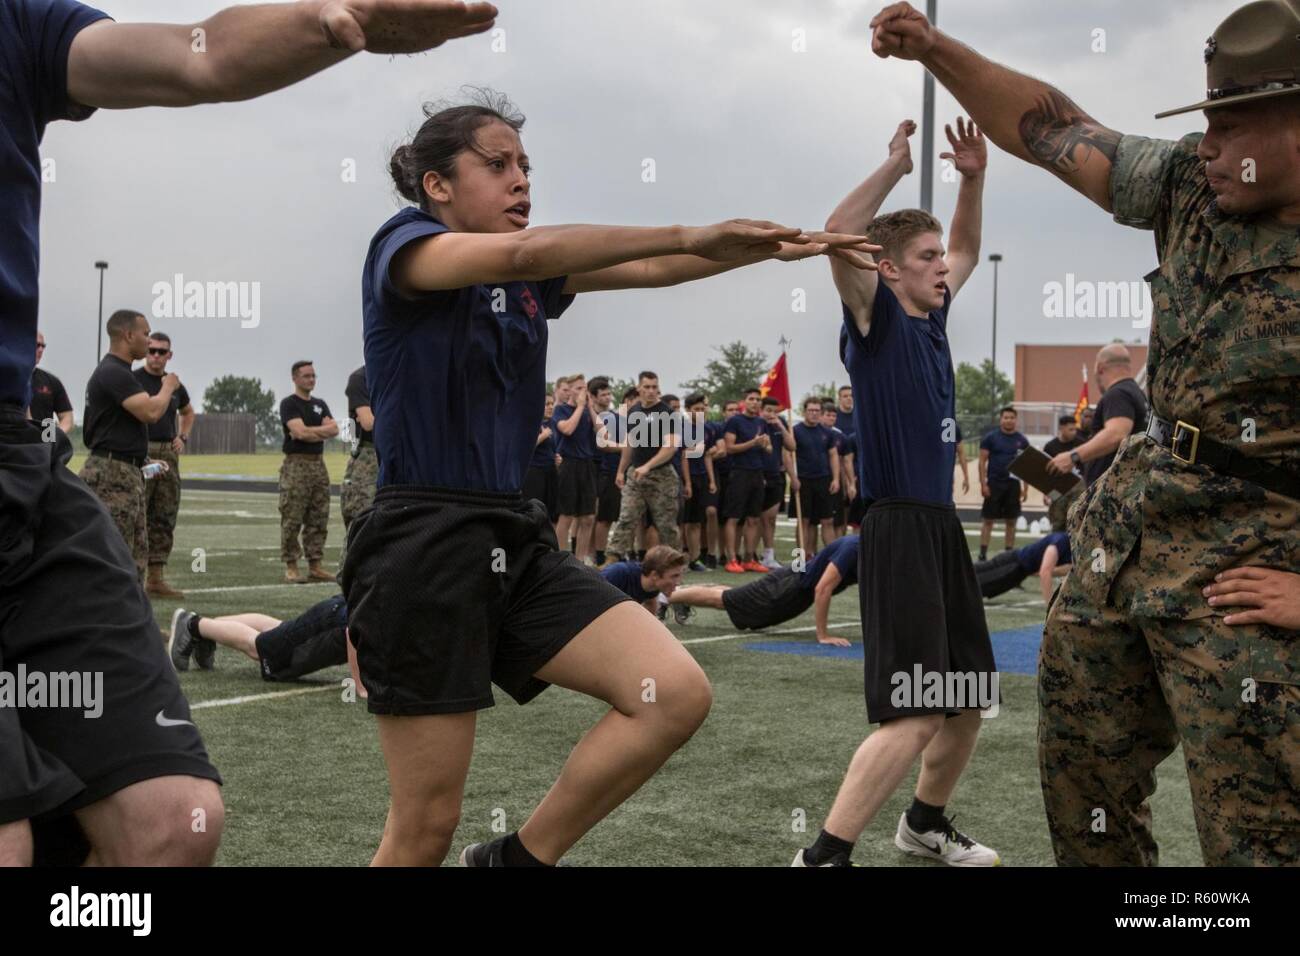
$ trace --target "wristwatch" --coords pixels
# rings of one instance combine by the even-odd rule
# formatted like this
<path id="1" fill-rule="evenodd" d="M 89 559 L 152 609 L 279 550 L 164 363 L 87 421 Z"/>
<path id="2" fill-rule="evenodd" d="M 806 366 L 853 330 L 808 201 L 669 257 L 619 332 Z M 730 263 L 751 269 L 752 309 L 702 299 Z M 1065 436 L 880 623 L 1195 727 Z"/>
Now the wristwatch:
<path id="1" fill-rule="evenodd" d="M 189 436 L 183 434 L 178 436 L 184 444 L 188 444 Z"/>
<path id="2" fill-rule="evenodd" d="M 1070 453 L 1070 458 L 1075 467 L 1081 467 L 1083 462 L 1077 450 L 1072 450 Z"/>

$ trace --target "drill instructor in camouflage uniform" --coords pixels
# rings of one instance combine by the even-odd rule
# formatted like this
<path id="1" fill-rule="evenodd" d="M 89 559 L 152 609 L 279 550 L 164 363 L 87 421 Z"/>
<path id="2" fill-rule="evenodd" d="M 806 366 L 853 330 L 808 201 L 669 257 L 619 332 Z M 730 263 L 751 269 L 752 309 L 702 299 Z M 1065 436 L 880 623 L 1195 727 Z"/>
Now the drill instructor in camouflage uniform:
<path id="1" fill-rule="evenodd" d="M 1154 767 L 1183 744 L 1203 858 L 1209 865 L 1300 864 L 1300 526 L 1300 45 L 1300 0 L 1262 0 L 1233 12 L 1207 43 L 1209 98 L 1175 113 L 1204 109 L 1209 129 L 1176 141 L 1123 135 L 1103 126 L 1047 84 L 994 64 L 940 32 L 906 2 L 887 7 L 872 22 L 876 53 L 919 61 L 954 94 L 988 136 L 1004 149 L 1057 175 L 1126 225 L 1154 230 L 1160 266 L 1149 275 L 1154 305 L 1148 364 L 1151 425 L 1123 443 L 1112 465 L 1075 507 L 1072 543 L 1076 560 L 1049 613 L 1039 661 L 1039 760 L 1046 810 L 1058 864 L 1152 865 L 1158 862 L 1147 799 L 1155 787 Z"/>
<path id="2" fill-rule="evenodd" d="M 347 465 L 341 491 L 341 510 L 345 528 L 345 552 L 346 548 L 346 533 L 353 519 L 372 504 L 376 492 L 378 475 L 378 461 L 373 438 L 374 419 L 363 365 L 350 375 L 345 392 L 348 404 L 348 412 L 353 428 L 353 449 Z M 342 554 L 338 565 L 344 564 Z"/>
<path id="3" fill-rule="evenodd" d="M 158 422 L 169 408 L 180 383 L 173 373 L 163 375 L 158 392 L 151 396 L 131 372 L 132 361 L 146 357 L 150 341 L 150 324 L 142 314 L 129 310 L 117 310 L 106 323 L 111 347 L 87 382 L 84 437 L 89 453 L 79 476 L 106 507 L 131 551 L 142 584 L 149 554 L 147 533 L 146 482 L 140 469 L 148 462 L 148 425 Z"/>
<path id="4" fill-rule="evenodd" d="M 676 548 L 678 544 L 677 512 L 680 481 L 670 462 L 681 446 L 680 419 L 660 398 L 659 380 L 654 372 L 643 371 L 638 378 L 640 401 L 629 410 L 626 417 L 627 447 L 623 449 L 614 482 L 622 492 L 619 518 L 609 538 L 608 551 L 621 556 L 629 554 L 633 547 L 635 534 L 648 511 L 658 531 L 661 543 Z"/>
<path id="5" fill-rule="evenodd" d="M 180 473 L 178 457 L 188 441 L 196 416 L 187 391 L 183 385 L 178 385 L 164 414 L 158 421 L 147 426 L 149 459 L 166 463 L 169 469 L 145 482 L 147 522 L 148 573 L 145 590 L 152 596 L 176 598 L 184 594 L 165 581 L 165 569 L 172 549 L 181 491 Z M 165 333 L 155 331 L 150 334 L 148 351 L 144 365 L 133 372 L 134 376 L 150 397 L 160 393 L 168 362 L 173 356 L 170 337 Z"/>
<path id="6" fill-rule="evenodd" d="M 321 566 L 327 533 L 330 502 L 329 475 L 323 459 L 324 441 L 338 435 L 339 431 L 326 402 L 311 395 L 316 383 L 316 374 L 312 362 L 304 360 L 293 363 L 292 370 L 294 392 L 280 402 L 280 414 L 284 436 L 282 449 L 285 455 L 279 475 L 279 509 L 281 517 L 281 559 L 286 565 L 285 582 L 301 583 L 307 580 L 335 581 Z M 298 569 L 298 559 L 305 552 L 309 567 L 305 580 Z"/>

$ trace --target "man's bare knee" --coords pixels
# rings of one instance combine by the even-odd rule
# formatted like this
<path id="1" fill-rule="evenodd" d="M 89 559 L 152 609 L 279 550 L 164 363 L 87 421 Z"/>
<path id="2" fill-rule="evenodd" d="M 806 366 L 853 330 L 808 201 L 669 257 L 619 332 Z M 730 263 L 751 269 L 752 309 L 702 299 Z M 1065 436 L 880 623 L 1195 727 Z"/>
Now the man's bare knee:
<path id="1" fill-rule="evenodd" d="M 104 807 L 92 806 L 81 820 L 92 845 L 91 862 L 106 866 L 208 866 L 214 863 L 224 826 L 224 807 L 218 785 L 213 781 L 197 778 L 184 778 L 185 784 L 178 784 L 175 777 L 167 782 L 149 781 L 131 787 L 106 799 Z"/>
<path id="2" fill-rule="evenodd" d="M 675 668 L 672 672 L 657 680 L 653 706 L 647 713 L 662 725 L 666 733 L 683 741 L 690 738 L 703 722 L 711 709 L 712 699 L 712 689 L 707 677 L 697 665 Z"/>
<path id="3" fill-rule="evenodd" d="M 30 867 L 33 861 L 33 838 L 29 822 L 25 819 L 5 824 L 0 824 L 0 867 Z"/>

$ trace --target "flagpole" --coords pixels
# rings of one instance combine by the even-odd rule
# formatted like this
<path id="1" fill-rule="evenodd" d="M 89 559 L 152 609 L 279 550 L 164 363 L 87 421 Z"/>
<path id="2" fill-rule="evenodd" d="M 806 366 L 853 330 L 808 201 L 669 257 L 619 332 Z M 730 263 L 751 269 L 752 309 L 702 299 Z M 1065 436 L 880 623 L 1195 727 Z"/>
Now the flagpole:
<path id="1" fill-rule="evenodd" d="M 800 495 L 793 487 L 793 482 L 787 480 L 794 500 L 796 516 L 796 538 L 797 546 L 806 561 L 809 557 L 805 548 L 804 539 L 804 525 Z M 788 346 L 791 342 L 782 335 L 780 343 L 785 360 L 786 378 L 788 384 L 792 379 L 788 358 Z M 786 410 L 787 427 L 793 432 L 792 410 L 793 394 L 790 394 L 790 403 Z M 790 478 L 797 479 L 797 455 L 792 455 L 791 462 L 792 471 Z"/>

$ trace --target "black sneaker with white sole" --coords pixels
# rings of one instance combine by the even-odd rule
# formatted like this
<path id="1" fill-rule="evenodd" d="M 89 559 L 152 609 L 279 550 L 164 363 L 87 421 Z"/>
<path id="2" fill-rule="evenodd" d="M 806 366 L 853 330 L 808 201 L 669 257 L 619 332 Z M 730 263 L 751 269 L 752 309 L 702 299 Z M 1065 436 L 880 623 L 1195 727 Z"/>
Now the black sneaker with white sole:
<path id="1" fill-rule="evenodd" d="M 688 605 L 680 604 L 674 604 L 672 607 L 675 622 L 679 625 L 686 625 L 694 614 L 694 608 Z"/>
<path id="2" fill-rule="evenodd" d="M 182 608 L 177 608 L 172 617 L 168 645 L 168 652 L 175 668 L 179 672 L 187 671 L 194 648 L 188 625 L 193 614 Z"/>
<path id="3" fill-rule="evenodd" d="M 500 867 L 504 866 L 502 851 L 507 837 L 501 837 L 488 843 L 474 843 L 465 847 L 460 854 L 459 861 L 462 866 L 471 867 Z"/>

